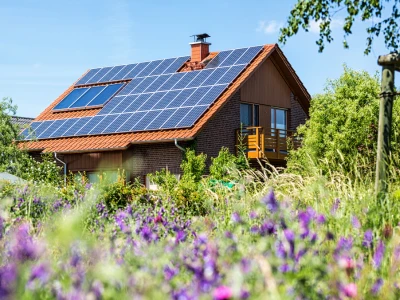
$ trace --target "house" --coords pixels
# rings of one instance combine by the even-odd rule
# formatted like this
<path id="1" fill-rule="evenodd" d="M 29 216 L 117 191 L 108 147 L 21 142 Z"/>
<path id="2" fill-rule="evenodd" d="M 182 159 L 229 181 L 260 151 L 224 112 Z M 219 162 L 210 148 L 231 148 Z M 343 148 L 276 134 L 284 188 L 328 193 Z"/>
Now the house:
<path id="1" fill-rule="evenodd" d="M 191 146 L 198 152 L 206 153 L 208 158 L 217 156 L 220 149 L 225 146 L 234 154 L 239 140 L 246 147 L 249 159 L 266 158 L 275 165 L 283 165 L 287 154 L 287 139 L 299 125 L 304 123 L 308 115 L 311 97 L 279 47 L 275 44 L 215 52 L 211 52 L 207 34 L 195 35 L 195 41 L 190 44 L 190 56 L 179 57 L 118 66 L 90 69 L 42 112 L 32 123 L 30 129 L 23 131 L 21 144 L 32 156 L 37 157 L 46 152 L 54 152 L 60 160 L 64 162 L 67 170 L 72 172 L 85 171 L 91 179 L 100 171 L 115 174 L 118 169 L 124 169 L 130 179 L 139 177 L 144 183 L 148 174 L 167 167 L 173 174 L 179 174 L 184 147 Z"/>
<path id="2" fill-rule="evenodd" d="M 20 127 L 20 128 L 24 128 L 30 124 L 34 119 L 35 118 L 23 117 L 15 116 L 11 116 L 11 123 Z"/>

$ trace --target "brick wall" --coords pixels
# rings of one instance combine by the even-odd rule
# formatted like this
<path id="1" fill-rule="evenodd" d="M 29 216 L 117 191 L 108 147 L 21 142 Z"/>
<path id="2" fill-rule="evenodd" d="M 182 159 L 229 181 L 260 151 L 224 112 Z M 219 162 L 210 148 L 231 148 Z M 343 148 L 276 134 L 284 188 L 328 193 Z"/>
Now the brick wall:
<path id="1" fill-rule="evenodd" d="M 297 100 L 295 95 L 292 92 L 291 96 L 291 100 L 290 119 L 290 126 L 289 130 L 296 130 L 296 128 L 300 125 L 305 123 L 308 117 L 306 113 L 301 106 Z"/>
<path id="2" fill-rule="evenodd" d="M 183 156 L 181 150 L 176 147 L 174 143 L 154 143 L 152 144 L 133 144 L 124 154 L 124 168 L 129 171 L 131 180 L 132 180 L 136 177 L 140 177 L 141 182 L 143 183 L 146 175 L 162 169 L 168 168 L 173 174 L 181 174 L 180 166 Z M 179 145 L 186 146 L 186 144 L 180 141 Z"/>
<path id="3" fill-rule="evenodd" d="M 228 147 L 231 153 L 235 153 L 235 146 L 236 141 L 235 130 L 240 127 L 240 90 L 235 95 L 233 95 L 221 110 L 209 121 L 207 123 L 195 140 L 197 153 L 203 153 L 207 154 L 207 170 L 211 162 L 210 158 L 217 156 L 222 146 Z"/>

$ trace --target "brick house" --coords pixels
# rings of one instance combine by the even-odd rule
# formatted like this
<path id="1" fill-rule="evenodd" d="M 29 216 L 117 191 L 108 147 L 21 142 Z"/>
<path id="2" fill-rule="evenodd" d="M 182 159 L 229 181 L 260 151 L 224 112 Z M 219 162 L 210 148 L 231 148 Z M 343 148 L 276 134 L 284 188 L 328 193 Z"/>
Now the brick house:
<path id="1" fill-rule="evenodd" d="M 54 152 L 65 165 L 68 172 L 85 171 L 91 179 L 98 171 L 115 173 L 119 169 L 124 169 L 130 179 L 138 177 L 145 183 L 146 175 L 160 169 L 167 168 L 173 173 L 179 174 L 183 155 L 182 148 L 190 145 L 195 147 L 196 151 L 206 153 L 208 158 L 215 157 L 223 145 L 235 154 L 239 138 L 247 148 L 249 159 L 268 158 L 272 164 L 283 165 L 287 154 L 286 140 L 299 125 L 304 123 L 308 115 L 310 96 L 281 50 L 276 44 L 216 52 L 209 52 L 210 43 L 206 42 L 208 35 L 202 34 L 192 43 L 190 56 L 127 65 L 93 69 L 88 71 L 53 102 L 32 122 L 31 129 L 23 131 L 21 144 L 32 156 L 37 157 L 46 152 Z"/>

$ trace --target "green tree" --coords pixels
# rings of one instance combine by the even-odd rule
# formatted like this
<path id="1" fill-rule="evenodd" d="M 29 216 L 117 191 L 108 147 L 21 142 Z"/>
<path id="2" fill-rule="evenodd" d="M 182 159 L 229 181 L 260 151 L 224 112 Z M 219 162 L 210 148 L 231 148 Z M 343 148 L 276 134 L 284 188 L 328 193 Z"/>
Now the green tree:
<path id="1" fill-rule="evenodd" d="M 15 115 L 17 107 L 12 103 L 12 99 L 7 98 L 3 98 L 0 102 L 0 171 L 7 171 L 16 175 L 20 175 L 22 171 L 21 162 L 26 158 L 23 152 L 19 150 L 15 142 L 18 137 L 20 128 L 11 122 L 11 116 Z"/>
<path id="2" fill-rule="evenodd" d="M 373 76 L 364 71 L 354 71 L 345 66 L 344 72 L 339 79 L 329 80 L 323 93 L 315 96 L 311 102 L 310 117 L 306 124 L 298 128 L 298 133 L 303 136 L 303 146 L 295 151 L 291 151 L 288 161 L 289 168 L 301 166 L 306 170 L 313 165 L 325 171 L 333 170 L 351 171 L 355 158 L 362 158 L 369 171 L 374 170 L 379 103 L 379 96 L 380 90 L 379 79 L 377 75 Z M 400 103 L 395 102 L 393 118 L 393 135 L 392 140 L 393 146 L 399 142 L 400 124 Z M 315 163 L 310 165 L 310 158 Z M 397 147 L 392 147 L 398 153 Z"/>
<path id="3" fill-rule="evenodd" d="M 344 37 L 343 44 L 345 48 L 348 48 L 346 37 L 351 34 L 353 25 L 356 19 L 369 23 L 366 30 L 367 36 L 367 45 L 364 53 L 369 54 L 375 37 L 379 37 L 383 33 L 386 47 L 390 50 L 398 51 L 400 42 L 400 29 L 399 25 L 400 21 L 400 0 L 299 0 L 291 11 L 286 27 L 281 29 L 280 42 L 285 43 L 287 38 L 297 34 L 299 29 L 302 28 L 307 32 L 310 27 L 310 22 L 315 21 L 319 23 L 320 34 L 319 38 L 316 42 L 321 53 L 323 51 L 326 42 L 331 43 L 333 40 L 331 27 L 333 18 L 338 12 L 346 14 L 343 25 Z"/>

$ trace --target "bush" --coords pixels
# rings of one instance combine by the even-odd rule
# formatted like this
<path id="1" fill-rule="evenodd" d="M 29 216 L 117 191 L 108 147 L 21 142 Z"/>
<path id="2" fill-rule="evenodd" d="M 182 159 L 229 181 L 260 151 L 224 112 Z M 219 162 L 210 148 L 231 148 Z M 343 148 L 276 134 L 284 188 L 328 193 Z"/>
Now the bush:
<path id="1" fill-rule="evenodd" d="M 236 168 L 236 162 L 238 158 L 229 152 L 229 149 L 225 147 L 222 147 L 217 157 L 211 159 L 212 165 L 211 163 L 210 170 L 210 176 L 218 180 L 231 180 L 233 177 L 232 171 Z"/>
<path id="2" fill-rule="evenodd" d="M 102 186 L 102 193 L 100 198 L 105 204 L 110 212 L 114 212 L 119 209 L 124 208 L 129 204 L 132 203 L 132 186 L 123 180 L 119 180 L 115 183 L 107 184 Z"/>
<path id="3" fill-rule="evenodd" d="M 183 177 L 188 178 L 193 178 L 194 182 L 199 182 L 201 179 L 202 175 L 204 175 L 206 165 L 205 163 L 207 156 L 208 155 L 201 153 L 203 154 L 196 155 L 194 150 L 190 149 L 187 149 L 184 156 L 184 159 L 181 164 L 181 168 L 183 172 Z"/>
<path id="4" fill-rule="evenodd" d="M 300 166 L 304 172 L 310 172 L 310 167 L 315 166 L 324 172 L 344 171 L 346 173 L 353 172 L 354 160 L 362 160 L 362 164 L 358 164 L 358 169 L 363 168 L 362 172 L 369 173 L 374 172 L 375 164 L 379 102 L 380 85 L 378 76 L 371 76 L 365 71 L 355 71 L 345 66 L 344 72 L 339 79 L 328 81 L 324 93 L 316 96 L 311 100 L 310 118 L 305 125 L 299 127 L 298 132 L 303 138 L 302 147 L 295 151 L 291 151 L 288 160 L 289 171 Z M 400 104 L 395 101 L 393 116 L 394 127 L 393 136 L 393 151 L 398 152 L 399 133 L 400 119 Z"/>

